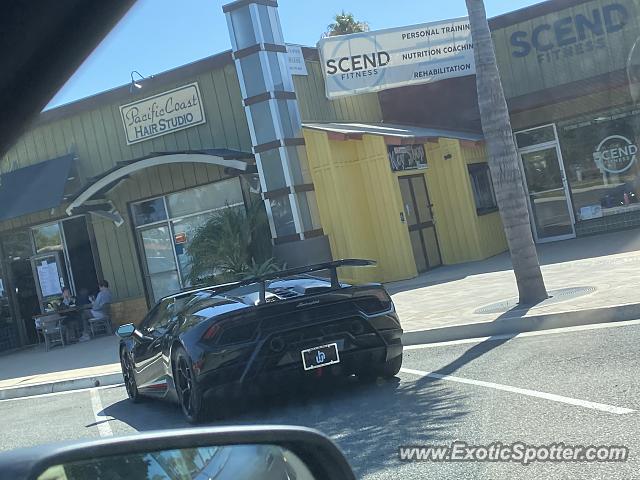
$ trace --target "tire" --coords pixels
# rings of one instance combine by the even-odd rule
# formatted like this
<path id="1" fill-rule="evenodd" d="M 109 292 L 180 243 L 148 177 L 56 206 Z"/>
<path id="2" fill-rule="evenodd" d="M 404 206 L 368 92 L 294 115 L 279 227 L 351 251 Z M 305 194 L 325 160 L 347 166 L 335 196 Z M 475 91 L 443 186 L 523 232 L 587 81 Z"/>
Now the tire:
<path id="1" fill-rule="evenodd" d="M 174 376 L 174 382 L 179 403 L 184 416 L 187 421 L 192 424 L 200 423 L 206 418 L 205 405 L 203 399 L 202 391 L 195 378 L 192 367 L 192 362 L 184 348 L 180 346 L 176 348 L 173 358 L 172 365 Z"/>
<path id="2" fill-rule="evenodd" d="M 402 353 L 400 355 L 385 363 L 382 368 L 380 374 L 381 378 L 390 379 L 396 376 L 399 372 L 401 368 L 403 358 Z"/>
<path id="3" fill-rule="evenodd" d="M 143 399 L 138 390 L 132 361 L 127 351 L 124 349 L 121 350 L 120 359 L 123 377 L 128 397 L 132 403 L 138 403 Z"/>
<path id="4" fill-rule="evenodd" d="M 358 373 L 357 374 L 358 379 L 364 382 L 373 382 L 377 380 L 377 378 L 381 377 L 385 379 L 390 379 L 394 377 L 399 373 L 402 363 L 402 354 L 383 364 Z"/>

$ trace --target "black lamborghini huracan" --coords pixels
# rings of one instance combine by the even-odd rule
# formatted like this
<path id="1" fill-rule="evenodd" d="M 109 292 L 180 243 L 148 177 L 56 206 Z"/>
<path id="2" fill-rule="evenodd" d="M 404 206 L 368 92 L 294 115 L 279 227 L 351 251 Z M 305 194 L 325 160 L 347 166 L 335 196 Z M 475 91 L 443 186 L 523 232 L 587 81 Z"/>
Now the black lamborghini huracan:
<path id="1" fill-rule="evenodd" d="M 348 259 L 282 271 L 233 283 L 194 289 L 162 298 L 136 328 L 132 323 L 119 327 L 121 365 L 128 395 L 135 403 L 143 396 L 165 399 L 179 403 L 187 420 L 193 423 L 201 421 L 217 398 L 225 398 L 281 382 L 290 383 L 305 380 L 316 381 L 320 376 L 355 375 L 364 379 L 395 376 L 400 370 L 402 359 L 401 326 L 390 296 L 381 284 L 351 285 L 338 281 L 337 268 L 343 266 L 367 266 L 375 263 L 368 260 Z M 328 271 L 328 277 L 321 276 L 320 271 Z"/>

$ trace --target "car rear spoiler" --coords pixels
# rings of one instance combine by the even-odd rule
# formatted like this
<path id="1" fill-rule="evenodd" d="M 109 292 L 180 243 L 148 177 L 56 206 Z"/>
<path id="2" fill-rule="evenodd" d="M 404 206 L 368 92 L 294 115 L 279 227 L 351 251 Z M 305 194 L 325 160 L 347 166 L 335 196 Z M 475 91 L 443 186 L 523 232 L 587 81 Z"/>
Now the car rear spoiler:
<path id="1" fill-rule="evenodd" d="M 375 260 L 359 259 L 342 259 L 333 261 L 287 269 L 258 276 L 252 277 L 238 281 L 219 285 L 215 285 L 192 289 L 163 298 L 177 298 L 200 291 L 212 291 L 216 293 L 221 293 L 225 291 L 232 290 L 238 287 L 254 284 L 260 284 L 260 292 L 259 303 L 265 303 L 266 291 L 266 281 L 270 280 L 283 278 L 315 272 L 328 270 L 330 275 L 331 284 L 331 288 L 336 289 L 341 288 L 337 272 L 338 267 L 359 267 L 376 266 Z"/>

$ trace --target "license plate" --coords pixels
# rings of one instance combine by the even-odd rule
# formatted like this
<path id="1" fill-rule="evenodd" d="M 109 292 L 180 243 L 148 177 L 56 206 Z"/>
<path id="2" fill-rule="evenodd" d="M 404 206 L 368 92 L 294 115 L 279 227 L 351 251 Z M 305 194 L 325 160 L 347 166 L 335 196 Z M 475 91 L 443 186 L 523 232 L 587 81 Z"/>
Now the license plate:
<path id="1" fill-rule="evenodd" d="M 326 345 L 320 346 L 301 351 L 304 369 L 305 370 L 309 370 L 333 364 L 339 363 L 340 359 L 339 359 L 337 343 L 334 343 Z"/>

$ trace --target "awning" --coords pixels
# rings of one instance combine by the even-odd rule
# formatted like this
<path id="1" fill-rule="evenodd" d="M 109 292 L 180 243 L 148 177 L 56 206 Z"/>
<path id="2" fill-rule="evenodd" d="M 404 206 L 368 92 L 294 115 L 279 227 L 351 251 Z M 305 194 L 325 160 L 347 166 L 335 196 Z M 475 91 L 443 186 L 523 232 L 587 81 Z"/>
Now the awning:
<path id="1" fill-rule="evenodd" d="M 423 127 L 388 123 L 343 123 L 329 122 L 327 123 L 303 123 L 302 126 L 309 129 L 323 131 L 343 136 L 345 140 L 348 139 L 361 139 L 363 134 L 383 136 L 393 142 L 395 138 L 400 143 L 404 140 L 414 140 L 414 139 L 426 141 L 429 139 L 442 138 L 447 138 L 475 142 L 482 141 L 484 138 L 482 134 L 473 132 L 459 131 Z"/>
<path id="2" fill-rule="evenodd" d="M 0 175 L 0 221 L 12 219 L 21 216 L 57 207 L 62 203 L 66 185 L 74 157 L 73 153 L 64 156 L 38 163 Z"/>
<path id="3" fill-rule="evenodd" d="M 253 154 L 229 149 L 209 149 L 207 150 L 198 150 L 163 152 L 155 152 L 136 159 L 118 162 L 113 168 L 91 179 L 77 192 L 66 210 L 67 215 L 88 212 L 109 218 L 119 225 L 122 221 L 120 214 L 116 211 L 112 202 L 105 198 L 105 194 L 131 175 L 144 169 L 161 165 L 183 163 L 200 163 L 216 165 L 242 172 L 255 172 L 254 158 Z"/>

